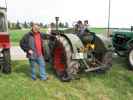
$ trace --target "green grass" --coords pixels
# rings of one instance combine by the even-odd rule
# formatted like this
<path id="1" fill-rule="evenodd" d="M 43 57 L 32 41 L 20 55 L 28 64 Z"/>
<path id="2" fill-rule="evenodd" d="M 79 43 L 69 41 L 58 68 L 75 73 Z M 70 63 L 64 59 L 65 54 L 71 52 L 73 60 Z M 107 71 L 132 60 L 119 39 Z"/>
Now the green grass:
<path id="1" fill-rule="evenodd" d="M 25 33 L 27 33 L 31 30 L 29 29 L 23 29 L 21 30 L 9 30 L 11 42 L 12 42 L 12 45 L 16 45 L 15 46 L 19 44 L 19 42 Z M 45 32 L 47 30 L 45 29 L 41 29 L 42 32 Z"/>
<path id="2" fill-rule="evenodd" d="M 11 41 L 13 46 L 17 46 L 19 43 L 19 42 L 24 34 L 30 31 L 30 29 L 25 29 L 23 30 L 9 30 L 10 36 Z M 99 28 L 92 28 L 91 30 L 92 32 L 101 33 L 105 33 L 105 29 Z M 47 29 L 41 29 L 42 32 L 46 32 Z M 68 30 L 68 32 L 69 32 L 69 31 Z"/>
<path id="3" fill-rule="evenodd" d="M 30 79 L 29 70 L 29 66 L 28 61 L 13 61 L 12 64 L 13 73 L 9 75 L 0 74 L 0 92 L 1 90 L 0 96 L 0 100 L 132 100 L 133 96 L 133 87 L 132 89 L 133 83 L 133 72 L 129 71 L 126 66 L 127 66 L 124 59 L 117 59 L 117 61 L 113 62 L 113 66 L 111 70 L 104 74 L 88 73 L 84 74 L 83 72 L 80 76 L 82 78 L 79 80 L 72 80 L 71 82 L 67 83 L 60 82 L 58 78 L 55 76 L 54 71 L 53 71 L 51 66 L 47 64 L 47 71 L 51 78 L 47 81 L 41 81 L 38 79 L 37 81 L 33 81 Z M 38 70 L 37 73 L 38 75 Z"/>
<path id="4" fill-rule="evenodd" d="M 12 74 L 8 75 L 3 75 L 5 74 L 0 73 L 0 89 L 1 91 L 0 96 L 0 100 L 132 100 L 133 96 L 133 72 L 128 70 L 126 60 L 122 58 L 114 58 L 113 63 L 113 67 L 108 72 L 104 74 L 90 73 L 84 73 L 80 74 L 81 79 L 79 80 L 72 80 L 71 82 L 67 83 L 60 82 L 59 80 L 54 73 L 54 72 L 51 66 L 47 64 L 47 71 L 51 79 L 47 81 L 40 81 L 39 79 L 36 81 L 32 81 L 30 77 L 29 70 L 30 70 L 29 66 L 28 61 L 13 61 L 12 64 L 12 70 L 13 68 Z M 10 30 L 12 43 L 14 45 L 18 45 L 18 41 L 22 38 L 23 35 L 29 31 L 30 30 L 12 30 L 11 32 Z M 105 29 L 94 28 L 90 30 L 97 33 L 105 33 Z M 37 70 L 37 74 L 39 75 L 39 73 Z M 41 31 L 46 31 L 45 29 Z"/>
<path id="5" fill-rule="evenodd" d="M 20 40 L 24 34 L 28 32 L 30 30 L 11 30 L 9 31 L 10 35 L 10 38 L 12 42 L 16 42 L 20 41 Z"/>
<path id="6" fill-rule="evenodd" d="M 102 28 L 92 28 L 90 29 L 92 32 L 99 33 L 105 33 L 106 31 L 106 29 Z"/>

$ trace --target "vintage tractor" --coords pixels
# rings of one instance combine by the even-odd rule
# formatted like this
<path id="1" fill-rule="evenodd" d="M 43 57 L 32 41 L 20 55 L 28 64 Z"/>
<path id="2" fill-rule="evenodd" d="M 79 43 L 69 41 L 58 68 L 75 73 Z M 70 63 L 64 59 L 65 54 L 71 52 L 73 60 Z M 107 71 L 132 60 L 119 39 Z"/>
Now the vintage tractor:
<path id="1" fill-rule="evenodd" d="M 77 36 L 75 32 L 69 33 L 61 32 L 58 30 L 54 31 L 49 35 L 48 43 L 49 45 L 49 49 L 48 49 L 44 52 L 47 52 L 51 63 L 52 63 L 55 70 L 57 74 L 62 81 L 67 81 L 73 79 L 75 79 L 77 76 L 78 72 L 82 71 L 81 70 L 86 72 L 97 71 L 105 71 L 111 67 L 112 65 L 112 50 L 111 46 L 112 46 L 111 42 L 108 38 L 104 37 L 97 36 L 95 33 L 89 31 L 85 31 L 85 33 L 81 36 Z"/>
<path id="2" fill-rule="evenodd" d="M 0 7 L 0 69 L 1 69 L 3 73 L 10 73 L 11 71 L 11 66 L 10 61 L 11 63 L 10 56 L 10 42 L 9 35 L 7 29 L 8 29 L 7 22 L 7 14 L 6 13 L 7 9 L 4 7 Z"/>
<path id="3" fill-rule="evenodd" d="M 131 30 L 114 30 L 112 34 L 112 42 L 114 49 L 115 52 L 121 57 L 126 57 L 128 61 L 129 67 L 129 69 L 133 70 L 133 30 L 132 32 L 133 28 L 132 26 Z"/>

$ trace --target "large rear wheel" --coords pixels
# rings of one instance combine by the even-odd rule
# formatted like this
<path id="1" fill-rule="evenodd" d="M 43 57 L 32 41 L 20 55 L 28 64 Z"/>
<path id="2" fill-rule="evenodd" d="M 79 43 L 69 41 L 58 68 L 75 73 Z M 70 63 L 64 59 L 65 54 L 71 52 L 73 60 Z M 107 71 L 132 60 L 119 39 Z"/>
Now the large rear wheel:
<path id="1" fill-rule="evenodd" d="M 107 48 L 106 48 L 104 43 L 102 39 L 100 37 L 96 36 L 95 35 L 95 40 L 93 42 L 94 46 L 95 44 L 95 49 L 93 50 L 94 51 L 89 54 L 92 55 L 91 58 L 91 60 L 87 59 L 86 61 L 90 67 L 90 71 L 88 68 L 88 72 L 89 71 L 104 72 L 108 70 L 112 65 L 112 51 L 111 50 L 107 50 Z M 85 43 L 86 42 L 88 41 L 86 40 L 85 40 L 85 42 L 83 40 L 84 45 Z M 91 35 L 88 35 L 88 40 L 90 36 Z"/>
<path id="2" fill-rule="evenodd" d="M 77 73 L 79 70 L 78 71 L 79 66 L 79 62 L 77 61 L 72 60 L 72 53 L 71 46 L 68 41 L 64 36 L 60 36 L 57 40 L 56 45 L 54 51 L 54 67 L 58 76 L 59 76 L 62 81 L 69 81 L 74 78 L 74 77 Z"/>
<path id="3" fill-rule="evenodd" d="M 106 67 L 102 69 L 105 71 L 111 68 L 112 66 L 112 51 L 108 51 L 106 52 L 105 53 L 102 60 L 103 66 L 107 66 Z"/>

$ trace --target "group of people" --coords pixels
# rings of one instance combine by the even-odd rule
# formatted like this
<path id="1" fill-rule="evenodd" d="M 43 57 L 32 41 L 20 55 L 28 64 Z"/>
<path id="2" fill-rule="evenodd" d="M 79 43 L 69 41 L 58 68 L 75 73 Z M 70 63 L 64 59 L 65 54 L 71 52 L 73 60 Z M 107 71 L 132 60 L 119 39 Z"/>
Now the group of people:
<path id="1" fill-rule="evenodd" d="M 46 66 L 45 62 L 44 58 L 45 60 L 44 48 L 44 44 L 43 39 L 46 38 L 45 33 L 44 35 L 41 31 L 40 33 L 40 28 L 39 24 L 35 23 L 32 23 L 32 27 L 31 31 L 24 35 L 21 40 L 20 42 L 20 46 L 25 53 L 27 54 L 27 59 L 28 57 L 31 68 L 31 76 L 32 80 L 36 80 L 37 79 L 36 75 L 35 66 L 37 64 L 39 65 L 40 75 L 40 80 L 45 80 L 49 79 L 46 73 L 46 71 L 45 66 Z M 82 21 L 78 21 L 76 25 L 75 26 L 75 30 L 77 31 L 77 35 L 79 35 L 79 36 L 83 34 L 84 31 L 88 30 L 88 22 L 86 19 L 83 24 Z M 53 33 L 52 31 L 53 29 L 52 24 L 50 25 L 51 27 L 51 33 Z"/>
<path id="2" fill-rule="evenodd" d="M 74 26 L 75 30 L 75 32 L 78 36 L 82 36 L 80 35 L 84 34 L 84 32 L 89 31 L 89 27 L 88 20 L 86 20 L 83 22 L 80 20 L 78 21 L 77 22 Z"/>

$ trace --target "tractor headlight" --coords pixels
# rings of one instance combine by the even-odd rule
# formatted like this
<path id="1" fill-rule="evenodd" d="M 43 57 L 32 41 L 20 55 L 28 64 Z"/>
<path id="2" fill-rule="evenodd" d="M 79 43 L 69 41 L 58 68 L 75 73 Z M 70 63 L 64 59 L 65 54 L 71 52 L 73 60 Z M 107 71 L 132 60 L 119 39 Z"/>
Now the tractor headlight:
<path id="1" fill-rule="evenodd" d="M 4 49 L 0 48 L 0 57 L 4 57 L 3 56 L 2 50 Z"/>
<path id="2" fill-rule="evenodd" d="M 0 49 L 0 53 L 1 53 L 3 49 L 1 47 Z"/>

